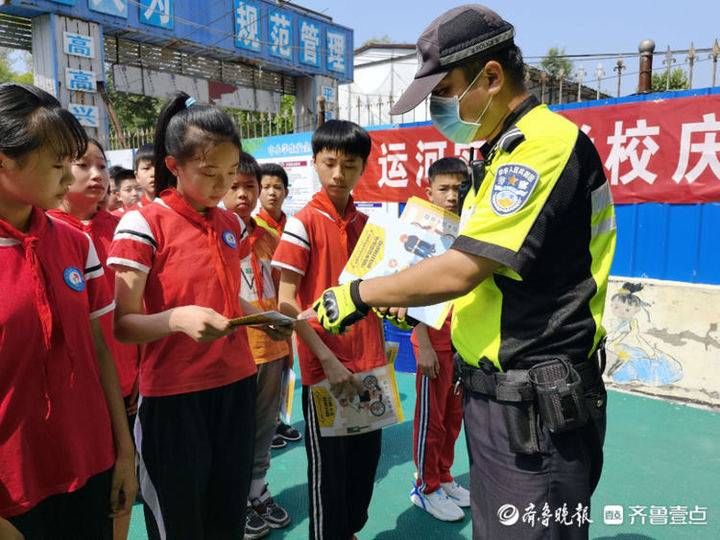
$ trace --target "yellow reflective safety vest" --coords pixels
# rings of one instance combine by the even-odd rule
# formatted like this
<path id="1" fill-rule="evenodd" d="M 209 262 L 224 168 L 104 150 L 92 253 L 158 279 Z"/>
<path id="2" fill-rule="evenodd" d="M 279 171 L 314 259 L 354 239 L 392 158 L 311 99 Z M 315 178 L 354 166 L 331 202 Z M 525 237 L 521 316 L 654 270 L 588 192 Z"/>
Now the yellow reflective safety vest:
<path id="1" fill-rule="evenodd" d="M 488 360 L 501 370 L 526 369 L 535 363 L 557 357 L 579 362 L 589 358 L 606 332 L 601 325 L 609 273 L 615 249 L 616 233 L 614 206 L 602 163 L 592 142 L 576 125 L 529 97 L 506 119 L 504 131 L 480 151 L 486 159 L 483 181 L 470 189 L 462 210 L 460 233 L 452 247 L 457 250 L 490 259 L 501 264 L 500 268 L 466 295 L 455 300 L 452 321 L 452 342 L 465 363 L 477 366 L 481 359 Z"/>

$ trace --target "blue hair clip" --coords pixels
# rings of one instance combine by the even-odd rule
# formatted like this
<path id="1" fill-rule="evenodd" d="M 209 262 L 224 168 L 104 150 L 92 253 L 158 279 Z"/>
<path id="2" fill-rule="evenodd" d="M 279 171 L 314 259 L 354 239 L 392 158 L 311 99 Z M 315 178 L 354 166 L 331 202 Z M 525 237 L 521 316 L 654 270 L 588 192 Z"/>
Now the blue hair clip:
<path id="1" fill-rule="evenodd" d="M 196 100 L 195 98 L 191 96 L 186 99 L 185 104 L 186 109 L 188 109 L 192 107 L 196 102 Z"/>

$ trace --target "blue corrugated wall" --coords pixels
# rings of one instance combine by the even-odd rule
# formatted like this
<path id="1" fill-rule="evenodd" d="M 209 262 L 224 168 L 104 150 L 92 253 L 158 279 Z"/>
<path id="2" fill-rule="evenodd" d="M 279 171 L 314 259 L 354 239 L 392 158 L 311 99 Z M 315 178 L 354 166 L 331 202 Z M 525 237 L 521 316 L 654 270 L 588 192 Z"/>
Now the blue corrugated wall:
<path id="1" fill-rule="evenodd" d="M 697 283 L 720 284 L 720 203 L 698 204 L 666 204 L 644 203 L 617 206 L 617 249 L 611 273 L 615 275 L 641 277 Z"/>

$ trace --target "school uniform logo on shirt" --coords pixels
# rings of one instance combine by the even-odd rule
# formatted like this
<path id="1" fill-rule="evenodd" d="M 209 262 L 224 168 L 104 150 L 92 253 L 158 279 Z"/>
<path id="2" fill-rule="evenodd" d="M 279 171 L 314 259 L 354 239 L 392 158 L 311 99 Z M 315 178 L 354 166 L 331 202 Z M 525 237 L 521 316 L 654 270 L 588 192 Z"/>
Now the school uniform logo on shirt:
<path id="1" fill-rule="evenodd" d="M 222 235 L 223 240 L 226 245 L 233 249 L 236 249 L 237 245 L 237 241 L 235 235 L 230 231 L 225 231 Z"/>
<path id="2" fill-rule="evenodd" d="M 78 268 L 70 266 L 64 270 L 64 280 L 67 286 L 77 292 L 82 292 L 85 288 L 86 284 L 82 272 Z"/>
<path id="3" fill-rule="evenodd" d="M 529 199 L 539 179 L 539 174 L 531 168 L 520 164 L 507 164 L 500 167 L 495 176 L 490 197 L 491 206 L 494 212 L 500 216 L 510 215 L 521 209 Z"/>

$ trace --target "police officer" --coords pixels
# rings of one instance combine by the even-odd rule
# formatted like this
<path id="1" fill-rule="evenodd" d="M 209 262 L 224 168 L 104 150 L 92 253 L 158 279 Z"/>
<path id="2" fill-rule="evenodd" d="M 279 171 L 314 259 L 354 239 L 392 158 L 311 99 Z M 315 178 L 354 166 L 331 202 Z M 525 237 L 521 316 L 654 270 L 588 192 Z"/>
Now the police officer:
<path id="1" fill-rule="evenodd" d="M 615 216 L 608 183 L 594 145 L 574 124 L 541 105 L 527 92 L 521 53 L 514 43 L 514 27 L 483 5 L 467 5 L 451 9 L 433 21 L 416 42 L 421 63 L 414 80 L 392 109 L 394 115 L 414 109 L 429 94 L 432 123 L 448 138 L 459 143 L 486 140 L 480 152 L 485 160 L 473 163 L 473 184 L 463 206 L 460 234 L 450 250 L 391 276 L 352 283 L 328 289 L 315 306 L 324 329 L 337 333 L 366 314 L 371 306 L 420 306 L 453 299 L 452 340 L 458 354 L 458 380 L 464 387 L 464 420 L 471 466 L 471 503 L 474 538 L 588 538 L 589 501 L 601 475 L 605 426 L 606 393 L 600 372 L 604 369 L 602 318 L 609 272 L 615 247 Z"/>

